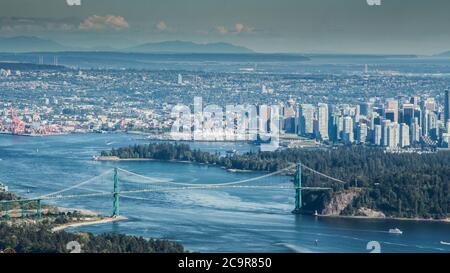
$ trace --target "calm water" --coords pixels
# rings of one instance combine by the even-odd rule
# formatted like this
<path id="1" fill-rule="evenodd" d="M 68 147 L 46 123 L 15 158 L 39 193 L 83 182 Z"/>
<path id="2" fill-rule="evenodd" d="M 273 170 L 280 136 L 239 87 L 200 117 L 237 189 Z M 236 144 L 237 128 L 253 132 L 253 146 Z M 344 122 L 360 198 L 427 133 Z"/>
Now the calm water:
<path id="1" fill-rule="evenodd" d="M 128 221 L 80 228 L 75 229 L 97 233 L 114 231 L 147 237 L 165 238 L 182 242 L 190 251 L 213 252 L 367 252 L 366 246 L 369 241 L 379 241 L 382 252 L 450 252 L 450 246 L 441 245 L 439 241 L 450 241 L 450 224 L 433 222 L 336 219 L 295 216 L 290 213 L 294 202 L 293 193 L 288 190 L 263 190 L 251 191 L 235 190 L 205 190 L 163 193 L 149 193 L 130 196 L 121 200 L 121 214 L 129 218 Z M 232 173 L 216 167 L 177 163 L 149 162 L 95 162 L 90 159 L 104 150 L 147 141 L 139 136 L 120 134 L 102 135 L 96 134 L 34 138 L 0 135 L 0 181 L 7 183 L 11 190 L 26 196 L 33 197 L 60 190 L 116 167 L 125 169 L 149 176 L 158 181 L 168 181 L 188 183 L 215 183 L 233 181 L 261 175 L 260 173 Z M 112 197 L 97 197 L 80 200 L 62 200 L 52 203 L 64 207 L 91 209 L 106 214 L 111 214 Z M 195 146 L 211 152 L 230 150 L 246 151 L 254 148 L 246 144 L 232 144 L 202 143 Z M 87 193 L 97 190 L 112 190 L 112 176 L 107 176 L 90 185 Z M 399 227 L 405 233 L 400 236 L 388 234 L 387 229 Z M 270 180 L 279 183 L 289 183 L 289 177 L 277 177 Z"/>

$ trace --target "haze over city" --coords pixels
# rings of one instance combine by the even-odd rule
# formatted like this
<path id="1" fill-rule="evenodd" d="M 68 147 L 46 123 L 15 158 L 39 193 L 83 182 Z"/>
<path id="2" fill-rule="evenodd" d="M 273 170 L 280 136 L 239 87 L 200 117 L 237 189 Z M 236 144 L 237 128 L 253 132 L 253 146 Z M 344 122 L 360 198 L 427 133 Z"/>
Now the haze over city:
<path id="1" fill-rule="evenodd" d="M 247 0 L 243 1 L 203 0 L 190 1 L 176 0 L 134 0 L 130 1 L 110 0 L 99 0 L 81 1 L 81 5 L 68 5 L 65 0 L 36 1 L 32 0 L 17 0 L 0 2 L 0 37 L 33 36 L 53 40 L 66 46 L 99 49 L 119 49 L 131 47 L 144 43 L 179 40 L 201 43 L 225 42 L 246 47 L 258 52 L 323 53 L 414 54 L 437 54 L 450 50 L 450 18 L 448 14 L 450 2 L 445 0 L 424 1 L 418 0 L 403 1 L 397 0 L 385 0 L 378 6 L 369 6 L 365 0 L 348 0 L 344 1 L 326 0 Z"/>

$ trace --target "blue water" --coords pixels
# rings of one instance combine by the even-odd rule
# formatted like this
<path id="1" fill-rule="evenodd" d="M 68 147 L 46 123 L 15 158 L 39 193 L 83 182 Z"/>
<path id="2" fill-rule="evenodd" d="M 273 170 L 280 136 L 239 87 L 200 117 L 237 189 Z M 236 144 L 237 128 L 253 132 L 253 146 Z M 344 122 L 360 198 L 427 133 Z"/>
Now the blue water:
<path id="1" fill-rule="evenodd" d="M 288 190 L 245 190 L 239 189 L 207 190 L 136 194 L 121 199 L 121 214 L 130 219 L 126 221 L 72 229 L 68 231 L 87 231 L 97 233 L 114 231 L 147 237 L 165 238 L 183 243 L 188 250 L 204 252 L 369 252 L 366 248 L 368 241 L 379 241 L 382 252 L 450 252 L 450 246 L 441 245 L 439 241 L 450 241 L 450 224 L 437 222 L 319 218 L 311 216 L 295 216 L 290 213 L 294 202 L 293 193 Z M 110 148 L 149 142 L 139 135 L 114 134 L 79 134 L 75 135 L 44 137 L 25 137 L 0 135 L 0 181 L 6 182 L 10 189 L 24 196 L 34 197 L 60 190 L 117 167 L 148 176 L 160 182 L 205 183 L 229 182 L 262 175 L 259 173 L 232 173 L 218 167 L 180 163 L 148 162 L 98 162 L 91 160 L 92 156 Z M 112 197 L 92 197 L 92 198 L 61 200 L 49 203 L 64 207 L 90 209 L 107 215 L 111 213 Z M 195 147 L 214 152 L 221 152 L 232 149 L 242 152 L 255 148 L 247 144 L 196 143 Z M 95 181 L 86 191 L 75 190 L 67 193 L 88 193 L 112 190 L 112 176 L 108 175 Z M 290 177 L 280 176 L 268 179 L 269 183 L 289 184 Z M 401 236 L 389 234 L 388 229 L 397 227 L 405 232 Z M 124 180 L 122 187 L 132 187 L 133 183 L 128 183 Z"/>

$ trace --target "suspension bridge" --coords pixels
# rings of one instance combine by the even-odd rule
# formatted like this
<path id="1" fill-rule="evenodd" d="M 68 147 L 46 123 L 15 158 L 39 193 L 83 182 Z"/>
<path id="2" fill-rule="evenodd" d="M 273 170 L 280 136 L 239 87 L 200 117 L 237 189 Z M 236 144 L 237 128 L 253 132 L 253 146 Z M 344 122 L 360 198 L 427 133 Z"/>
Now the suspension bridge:
<path id="1" fill-rule="evenodd" d="M 306 187 L 302 185 L 302 171 L 308 171 L 325 179 L 334 183 L 347 183 L 339 179 L 315 170 L 301 163 L 297 163 L 278 171 L 256 177 L 221 183 L 202 184 L 196 183 L 185 183 L 160 180 L 147 176 L 119 168 L 115 168 L 107 171 L 99 175 L 63 189 L 34 198 L 0 201 L 0 210 L 3 210 L 3 218 L 8 222 L 10 209 L 18 206 L 21 211 L 22 218 L 25 217 L 25 209 L 27 205 L 34 205 L 36 218 L 40 219 L 42 215 L 42 203 L 51 200 L 80 199 L 108 196 L 112 197 L 112 217 L 118 217 L 120 214 L 120 204 L 122 198 L 138 199 L 145 200 L 135 196 L 135 194 L 150 193 L 158 193 L 182 191 L 197 190 L 212 190 L 229 189 L 252 190 L 272 189 L 275 190 L 291 190 L 295 192 L 295 204 L 292 213 L 296 214 L 300 214 L 303 206 L 302 195 L 302 191 L 324 191 L 332 189 L 328 187 Z M 87 186 L 94 183 L 100 179 L 106 179 L 106 183 L 102 183 L 102 186 L 106 186 L 111 179 L 112 174 L 112 191 L 88 188 Z M 291 172 L 295 169 L 294 180 L 287 183 L 274 183 L 274 177 Z M 79 191 L 77 192 L 68 194 L 72 191 Z"/>

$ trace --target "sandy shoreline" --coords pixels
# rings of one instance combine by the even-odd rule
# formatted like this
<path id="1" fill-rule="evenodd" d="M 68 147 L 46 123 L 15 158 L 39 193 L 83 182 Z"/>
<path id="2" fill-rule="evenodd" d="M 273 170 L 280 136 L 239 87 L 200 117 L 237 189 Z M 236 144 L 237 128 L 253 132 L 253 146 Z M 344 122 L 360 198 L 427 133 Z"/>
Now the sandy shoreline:
<path id="1" fill-rule="evenodd" d="M 100 215 L 96 212 L 92 210 L 82 209 L 77 208 L 73 208 L 57 207 L 57 210 L 60 212 L 66 213 L 69 212 L 74 212 L 76 211 L 80 213 L 81 215 L 86 216 L 98 216 Z"/>
<path id="2" fill-rule="evenodd" d="M 122 221 L 127 220 L 127 218 L 122 216 L 117 216 L 119 217 L 110 217 L 97 220 L 82 222 L 74 223 L 70 223 L 54 227 L 53 229 L 52 227 L 52 232 L 56 232 L 69 228 L 79 227 L 93 225 L 109 223 L 118 221 Z"/>

